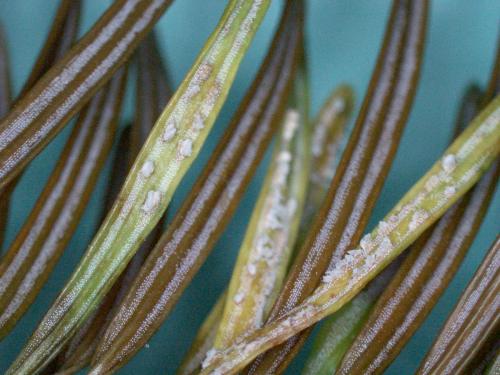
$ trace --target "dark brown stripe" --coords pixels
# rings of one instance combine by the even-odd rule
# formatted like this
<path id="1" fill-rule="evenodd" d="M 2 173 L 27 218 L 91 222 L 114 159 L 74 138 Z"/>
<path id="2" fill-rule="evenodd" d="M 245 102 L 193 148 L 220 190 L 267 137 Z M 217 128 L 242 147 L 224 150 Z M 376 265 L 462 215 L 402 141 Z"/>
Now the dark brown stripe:
<path id="1" fill-rule="evenodd" d="M 25 94 L 48 69 L 70 48 L 77 36 L 80 14 L 80 8 L 81 0 L 62 0 L 57 11 L 50 30 L 45 42 L 37 58 L 29 76 L 17 100 Z M 5 187 L 0 190 L 0 246 L 2 243 L 2 238 L 8 218 L 10 201 L 12 193 L 19 180 L 20 174 Z M 6 115 L 11 104 L 9 99 L 9 107 L 5 106 L 5 112 L 0 109 L 0 119 Z M 3 96 L 0 92 L 0 101 Z M 2 49 L 0 45 L 0 54 Z M 5 70 L 5 74 L 9 73 Z"/>
<path id="2" fill-rule="evenodd" d="M 361 331 L 344 357 L 337 373 L 346 375 L 355 373 L 372 374 L 382 373 L 396 357 L 424 320 L 439 299 L 454 276 L 478 231 L 495 190 L 500 170 L 498 162 L 494 167 L 483 177 L 475 188 L 447 211 L 445 215 L 413 245 L 408 256 L 395 276 L 380 298 Z"/>
<path id="3" fill-rule="evenodd" d="M 151 32 L 140 45 L 136 53 L 137 71 L 135 111 L 136 115 L 133 127 L 125 129 L 120 139 L 119 145 L 113 166 L 113 173 L 106 198 L 105 213 L 109 211 L 127 175 L 129 169 L 170 97 L 171 91 L 167 83 L 167 74 L 159 53 L 155 35 Z M 131 284 L 138 273 L 147 256 L 158 241 L 162 233 L 163 220 L 160 222 L 143 243 L 111 290 L 106 296 L 101 306 L 97 309 L 69 343 L 64 353 L 59 356 L 59 371 L 64 370 L 65 374 L 73 373 L 88 365 L 102 336 Z"/>
<path id="4" fill-rule="evenodd" d="M 96 23 L 63 58 L 56 63 L 17 104 L 0 124 L 0 188 L 4 186 L 18 175 L 30 160 L 34 158 L 63 127 L 71 117 L 83 107 L 97 91 L 101 87 L 110 79 L 112 75 L 127 59 L 139 43 L 170 4 L 172 0 L 116 0 Z"/>
<path id="5" fill-rule="evenodd" d="M 472 190 L 448 210 L 438 223 L 424 233 L 411 248 L 407 258 L 394 278 L 381 296 L 362 329 L 345 355 L 337 373 L 348 374 L 360 372 L 368 374 L 377 374 L 383 372 L 397 356 L 422 323 L 448 286 L 466 254 L 479 229 L 495 190 L 500 172 L 500 163 L 496 162 Z M 461 132 L 479 112 L 484 103 L 493 98 L 498 74 L 498 55 L 491 75 L 488 93 L 482 95 L 478 87 L 473 85 L 467 89 L 461 104 L 455 127 L 455 137 Z"/>
<path id="6" fill-rule="evenodd" d="M 18 99 L 25 95 L 48 70 L 58 61 L 63 57 L 72 46 L 77 37 L 80 19 L 81 0 L 62 0 L 56 12 L 50 29 L 43 46 L 39 53 L 28 78 L 20 92 Z"/>
<path id="7" fill-rule="evenodd" d="M 0 337 L 4 337 L 12 328 L 34 300 L 66 246 L 76 228 L 111 146 L 124 92 L 126 72 L 122 69 L 116 73 L 116 77 L 110 83 L 107 88 L 94 97 L 80 117 L 71 134 L 51 176 L 24 225 L 0 262 Z"/>
<path id="8" fill-rule="evenodd" d="M 102 365 L 101 372 L 114 371 L 125 363 L 137 350 L 143 346 L 160 326 L 212 249 L 216 241 L 228 223 L 244 191 L 264 154 L 274 132 L 279 124 L 286 105 L 293 74 L 297 61 L 297 54 L 301 38 L 301 23 L 297 19 L 300 13 L 294 1 L 289 3 L 281 25 L 257 76 L 229 126 L 187 198 L 145 264 L 110 326 L 101 344 L 94 364 Z M 148 325 L 146 318 L 154 310 L 158 311 Z M 143 288 L 148 289 L 145 295 L 137 294 Z M 145 281 L 151 278 L 151 285 Z"/>
<path id="9" fill-rule="evenodd" d="M 460 299 L 420 367 L 417 374 L 427 374 L 454 375 L 463 374 L 468 365 L 479 351 L 482 345 L 493 331 L 499 327 L 500 321 L 500 237 L 498 237 Z"/>
<path id="10" fill-rule="evenodd" d="M 269 321 L 274 320 L 297 305 L 313 292 L 329 265 L 342 257 L 346 251 L 353 249 L 357 246 L 390 167 L 412 104 L 418 80 L 425 37 L 428 1 L 394 0 L 381 51 L 354 129 L 342 158 L 323 205 L 323 209 L 319 212 L 310 232 L 291 268 L 284 286 L 270 314 Z M 279 346 L 258 357 L 248 369 L 248 373 L 278 373 L 284 370 L 311 331 L 308 329 Z"/>

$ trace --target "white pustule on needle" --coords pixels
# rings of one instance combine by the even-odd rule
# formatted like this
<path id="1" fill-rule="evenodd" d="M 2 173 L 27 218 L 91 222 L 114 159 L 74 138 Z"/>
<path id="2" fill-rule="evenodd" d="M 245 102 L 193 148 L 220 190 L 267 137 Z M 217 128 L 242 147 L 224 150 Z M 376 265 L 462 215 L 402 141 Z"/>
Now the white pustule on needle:
<path id="1" fill-rule="evenodd" d="M 153 174 L 155 166 L 154 167 L 154 162 L 150 160 L 146 160 L 143 165 L 140 172 L 141 172 L 142 176 L 146 177 L 147 178 L 151 176 Z"/>
<path id="2" fill-rule="evenodd" d="M 454 168 L 455 168 L 457 163 L 455 155 L 449 154 L 443 158 L 442 165 L 444 171 L 448 173 L 452 172 Z"/>
<path id="3" fill-rule="evenodd" d="M 154 211 L 159 205 L 161 198 L 161 192 L 152 190 L 147 192 L 146 198 L 142 207 L 142 210 L 146 213 L 150 213 Z"/>
<path id="4" fill-rule="evenodd" d="M 177 129 L 174 122 L 169 122 L 164 131 L 162 136 L 162 140 L 165 142 L 168 142 L 173 139 L 177 131 Z"/>
<path id="5" fill-rule="evenodd" d="M 193 152 L 192 147 L 192 140 L 188 139 L 186 139 L 179 142 L 179 153 L 183 158 L 191 156 L 192 152 Z"/>

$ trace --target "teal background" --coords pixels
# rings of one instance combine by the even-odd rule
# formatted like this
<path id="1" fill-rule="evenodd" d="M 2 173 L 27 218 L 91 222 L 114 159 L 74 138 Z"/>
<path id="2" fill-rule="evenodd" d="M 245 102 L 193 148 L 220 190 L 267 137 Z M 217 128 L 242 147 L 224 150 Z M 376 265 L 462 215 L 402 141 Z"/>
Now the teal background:
<path id="1" fill-rule="evenodd" d="M 466 85 L 474 81 L 484 85 L 489 74 L 499 33 L 500 3 L 496 0 L 435 0 L 432 5 L 425 60 L 417 97 L 395 161 L 376 208 L 370 226 L 384 215 L 404 193 L 433 163 L 448 143 L 458 102 Z M 359 101 L 363 97 L 379 47 L 390 4 L 389 0 L 308 0 L 307 37 L 311 88 L 312 108 L 314 114 L 333 88 L 341 82 L 348 82 L 354 86 Z M 163 326 L 150 342 L 120 373 L 127 374 L 139 373 L 146 374 L 173 373 L 218 294 L 228 282 L 235 257 L 265 169 L 263 163 L 240 205 L 236 215 L 210 257 Z M 206 0 L 176 0 L 158 24 L 162 52 L 170 70 L 173 86 L 179 84 L 223 11 L 226 1 Z M 500 226 L 500 198 L 498 192 L 477 237 L 453 282 L 423 325 L 391 367 L 386 374 L 409 374 L 414 371 L 499 230 Z M 108 165 L 82 219 L 78 230 L 38 299 L 8 338 L 0 344 L 0 372 L 5 371 L 54 299 L 77 263 L 95 230 L 95 222 L 100 213 L 103 187 L 108 175 Z M 58 0 L 0 0 L 0 21 L 5 29 L 10 49 L 14 88 L 19 91 L 43 42 Z M 201 154 L 179 188 L 171 205 L 169 218 L 179 206 L 250 83 L 266 50 L 280 12 L 282 2 L 275 0 L 242 65 L 228 100 Z M 47 179 L 68 134 L 69 126 L 29 167 L 14 195 L 12 215 L 9 220 L 7 242 L 11 241 L 23 222 Z M 85 0 L 81 33 L 88 29 L 110 2 L 99 0 Z M 289 374 L 298 374 L 306 356 L 304 350 L 290 369 Z M 133 102 L 129 94 L 123 116 L 124 122 L 132 116 Z"/>

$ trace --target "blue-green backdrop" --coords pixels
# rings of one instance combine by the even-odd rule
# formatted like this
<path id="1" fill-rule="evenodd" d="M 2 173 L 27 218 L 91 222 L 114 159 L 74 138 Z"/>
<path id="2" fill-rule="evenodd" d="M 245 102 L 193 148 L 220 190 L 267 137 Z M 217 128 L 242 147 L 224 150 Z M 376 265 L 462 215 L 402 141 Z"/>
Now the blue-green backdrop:
<path id="1" fill-rule="evenodd" d="M 449 140 L 458 102 L 465 86 L 473 81 L 484 85 L 489 74 L 499 33 L 500 3 L 496 0 L 434 0 L 432 4 L 424 67 L 414 107 L 395 161 L 372 218 L 372 223 L 379 219 L 426 170 L 440 154 Z M 378 50 L 390 4 L 390 0 L 307 0 L 307 48 L 310 73 L 312 107 L 314 114 L 332 89 L 342 81 L 354 85 L 359 100 L 364 94 Z M 150 342 L 120 373 L 126 374 L 146 374 L 173 373 L 214 300 L 227 282 L 265 167 L 264 162 L 239 207 L 236 215 L 210 257 L 163 326 Z M 227 1 L 205 0 L 176 0 L 158 24 L 162 52 L 170 70 L 173 86 L 179 84 L 220 16 Z M 500 198 L 498 192 L 480 231 L 466 259 L 450 286 L 423 325 L 390 368 L 386 374 L 409 374 L 414 371 L 500 228 Z M 101 179 L 77 231 L 52 275 L 34 304 L 9 337 L 0 343 L 0 372 L 5 371 L 53 300 L 76 264 L 95 230 L 95 222 L 100 212 L 103 187 L 107 178 L 109 164 Z M 0 21 L 5 28 L 10 49 L 14 87 L 17 93 L 25 79 L 44 39 L 57 5 L 58 0 L 1 0 L 0 5 Z M 178 208 L 253 77 L 267 47 L 282 6 L 281 1 L 274 0 L 266 18 L 242 64 L 230 96 L 202 152 L 176 194 L 171 205 L 169 216 Z M 68 134 L 69 126 L 30 166 L 14 195 L 13 208 L 9 221 L 7 241 L 11 241 L 25 219 L 53 166 Z M 85 32 L 111 2 L 101 0 L 85 0 L 81 32 Z M 306 356 L 305 349 L 288 371 L 292 374 L 298 374 Z M 123 120 L 132 116 L 133 101 L 129 94 Z"/>

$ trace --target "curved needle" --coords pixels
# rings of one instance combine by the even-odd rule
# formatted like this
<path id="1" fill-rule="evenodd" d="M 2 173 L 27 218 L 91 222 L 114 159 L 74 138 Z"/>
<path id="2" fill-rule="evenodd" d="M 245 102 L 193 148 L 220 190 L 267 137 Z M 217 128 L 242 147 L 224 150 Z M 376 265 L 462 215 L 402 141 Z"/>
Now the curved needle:
<path id="1" fill-rule="evenodd" d="M 139 43 L 170 4 L 172 0 L 116 0 L 86 34 L 36 82 L 16 104 L 6 117 L 0 123 L 0 189 L 4 187 L 20 173 L 29 161 L 33 159 L 68 122 L 111 77 L 116 70 L 124 63 Z"/>
<path id="2" fill-rule="evenodd" d="M 498 160 L 470 192 L 448 210 L 444 216 L 411 247 L 407 258 L 391 282 L 381 296 L 361 331 L 347 352 L 338 370 L 338 374 L 365 373 L 363 374 L 381 373 L 393 361 L 424 320 L 451 281 L 467 252 L 479 229 L 495 190 L 500 172 L 500 164 Z M 499 64 L 496 60 L 488 92 L 483 96 L 477 88 L 473 86 L 466 92 L 456 126 L 456 133 L 460 133 L 479 111 L 483 102 L 492 99 L 495 94 L 493 87 L 497 86 Z"/>
<path id="3" fill-rule="evenodd" d="M 111 182 L 107 193 L 104 213 L 108 212 L 117 196 L 132 163 L 153 127 L 155 120 L 159 115 L 167 102 L 171 92 L 167 82 L 167 74 L 158 50 L 155 34 L 152 32 L 139 46 L 136 54 L 137 68 L 135 119 L 132 129 L 126 128 L 122 133 L 113 165 L 112 170 Z M 145 259 L 161 235 L 163 219 L 142 244 L 140 249 L 134 256 L 123 273 L 109 292 L 101 305 L 78 331 L 67 345 L 65 351 L 58 356 L 56 366 L 59 374 L 72 374 L 89 364 L 99 341 L 126 292 L 139 271 Z"/>
<path id="4" fill-rule="evenodd" d="M 351 87 L 342 85 L 333 91 L 322 107 L 318 116 L 314 123 L 311 141 L 312 163 L 314 169 L 309 176 L 309 184 L 306 195 L 306 199 L 297 240 L 294 246 L 296 248 L 309 229 L 310 221 L 319 208 L 335 171 L 336 166 L 338 162 L 337 158 L 343 146 L 346 125 L 351 115 L 354 103 L 354 95 Z M 177 373 L 181 375 L 193 374 L 200 368 L 208 350 L 212 348 L 224 308 L 226 293 L 223 293 L 218 300 L 202 325 L 189 351 L 186 355 Z"/>
<path id="5" fill-rule="evenodd" d="M 271 47 L 252 86 L 249 90 L 235 116 L 180 209 L 146 262 L 101 342 L 93 367 L 104 373 L 118 368 L 146 343 L 161 324 L 210 252 L 229 220 L 266 149 L 284 111 L 293 74 L 297 59 L 301 36 L 301 29 L 295 1 L 291 1 Z"/>
<path id="6" fill-rule="evenodd" d="M 463 374 L 465 368 L 472 359 L 488 336 L 494 330 L 498 331 L 498 327 L 500 320 L 500 237 L 497 238 L 454 309 L 416 374 Z"/>
<path id="7" fill-rule="evenodd" d="M 390 267 L 374 279 L 369 285 L 344 307 L 326 320 L 317 335 L 304 370 L 304 374 L 330 374 L 337 370 L 344 355 L 349 349 L 363 327 L 371 327 L 369 331 L 378 329 L 378 324 L 367 325 L 366 322 L 375 303 L 389 283 L 400 265 L 401 261 L 391 263 Z M 482 97 L 482 93 L 475 85 L 467 90 L 460 111 L 456 128 L 462 130 L 472 119 L 478 111 Z M 384 350 L 386 346 L 378 344 L 366 347 L 366 351 Z M 414 244 L 411 251 L 413 254 L 415 246 Z"/>
<path id="8" fill-rule="evenodd" d="M 0 261 L 0 338 L 5 337 L 32 303 L 61 255 L 75 230 L 112 145 L 112 141 L 121 107 L 125 81 L 125 71 L 121 70 L 105 89 L 96 96 L 81 114 L 46 185 L 29 216 L 13 242 Z"/>
<path id="9" fill-rule="evenodd" d="M 213 355 L 212 360 L 201 373 L 206 374 L 213 372 L 233 374 L 240 370 L 259 354 L 285 341 L 292 336 L 342 307 L 362 289 L 386 266 L 392 261 L 434 222 L 469 189 L 476 183 L 500 153 L 500 96 L 497 96 L 472 122 L 428 172 L 412 188 L 363 241 L 363 245 L 347 252 L 345 256 L 330 268 L 323 278 L 323 283 L 301 304 L 276 320 L 240 339 L 228 349 Z M 413 225 L 417 220 L 420 225 Z"/>
<path id="10" fill-rule="evenodd" d="M 262 326 L 283 282 L 297 236 L 304 205 L 310 168 L 310 144 L 311 130 L 308 118 L 308 98 L 305 67 L 301 66 L 295 78 L 295 89 L 292 95 L 293 101 L 288 107 L 275 143 L 273 154 L 242 243 L 238 255 L 229 286 L 223 314 L 214 344 L 214 348 L 219 350 L 228 346 L 239 336 Z"/>
<path id="11" fill-rule="evenodd" d="M 272 310 L 268 322 L 273 321 L 303 301 L 319 284 L 321 277 L 328 267 L 337 263 L 347 250 L 352 249 L 360 239 L 392 163 L 412 104 L 418 81 L 426 31 L 428 0 L 394 0 L 382 47 L 364 100 L 354 128 L 320 212 L 316 216 L 310 232 L 292 265 L 284 286 Z M 259 358 L 249 368 L 248 373 L 278 373 L 283 371 L 302 345 L 310 331 L 307 331 Z"/>
<path id="12" fill-rule="evenodd" d="M 66 345 L 63 351 L 45 368 L 46 372 L 52 374 L 67 375 L 75 373 L 86 366 L 89 362 L 95 350 L 99 336 L 102 332 L 111 317 L 112 310 L 123 280 L 123 275 L 128 271 L 126 270 L 108 293 L 99 307 L 92 314 Z M 130 136 L 131 130 L 129 125 L 120 134 L 116 151 L 113 160 L 110 178 L 105 196 L 101 222 L 105 215 L 111 207 L 124 181 L 129 169 L 128 163 L 130 159 Z"/>
<path id="13" fill-rule="evenodd" d="M 54 357 L 99 304 L 135 253 L 142 242 L 160 220 L 175 190 L 201 148 L 229 91 L 240 63 L 268 8 L 270 0 L 230 0 L 217 27 L 200 54 L 192 68 L 156 123 L 130 171 L 119 195 L 76 270 L 13 365 L 8 369 L 8 374 L 30 373 L 47 364 Z"/>
<path id="14" fill-rule="evenodd" d="M 34 64 L 30 74 L 19 94 L 18 99 L 22 97 L 36 82 L 71 46 L 77 35 L 80 17 L 80 6 L 81 0 L 62 0 L 55 15 L 51 28 L 43 46 Z M 0 189 L 0 245 L 3 243 L 2 239 L 9 212 L 10 198 L 20 176 L 19 174 L 17 178 L 10 182 L 8 186 Z M 1 72 L 0 95 L 0 120 L 7 114 L 11 104 L 5 101 L 6 97 L 1 92 L 6 89 L 4 86 L 9 78 L 3 74 L 7 74 L 6 65 L 6 56 L 5 46 L 0 39 L 0 68 Z"/>
<path id="15" fill-rule="evenodd" d="M 63 57 L 72 46 L 77 38 L 81 14 L 81 0 L 61 0 L 53 20 L 48 34 L 28 77 L 25 82 L 18 96 L 17 100 L 21 99 L 37 82 L 51 67 Z"/>

